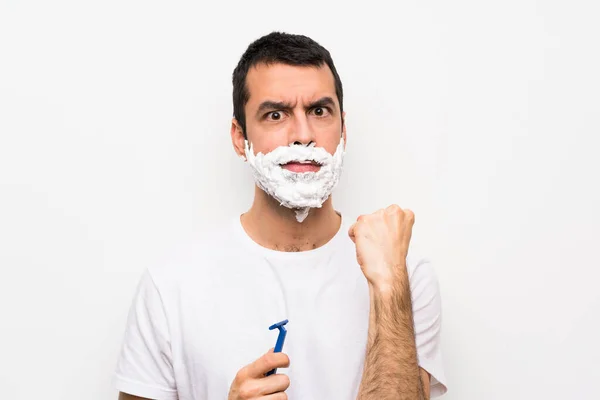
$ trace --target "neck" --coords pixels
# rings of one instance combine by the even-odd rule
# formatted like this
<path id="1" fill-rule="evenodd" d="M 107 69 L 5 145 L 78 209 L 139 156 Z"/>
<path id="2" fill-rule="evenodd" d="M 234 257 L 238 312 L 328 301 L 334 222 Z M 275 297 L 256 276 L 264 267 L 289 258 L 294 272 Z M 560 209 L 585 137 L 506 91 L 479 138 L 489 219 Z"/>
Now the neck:
<path id="1" fill-rule="evenodd" d="M 282 206 L 274 199 L 256 186 L 254 201 L 250 210 L 241 216 L 241 222 L 244 229 L 251 239 L 260 245 L 267 248 L 282 251 L 302 251 L 315 249 L 327 243 L 338 232 L 341 222 L 341 218 L 333 208 L 331 196 L 323 204 L 321 208 L 311 208 L 307 217 L 302 223 L 297 222 L 295 210 Z"/>

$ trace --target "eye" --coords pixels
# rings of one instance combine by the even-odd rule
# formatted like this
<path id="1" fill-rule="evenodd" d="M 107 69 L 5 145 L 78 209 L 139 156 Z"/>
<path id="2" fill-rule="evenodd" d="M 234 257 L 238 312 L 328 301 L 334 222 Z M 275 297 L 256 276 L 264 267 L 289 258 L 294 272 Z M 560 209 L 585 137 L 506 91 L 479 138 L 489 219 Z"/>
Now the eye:
<path id="1" fill-rule="evenodd" d="M 323 117 L 328 115 L 329 114 L 329 110 L 325 107 L 315 107 L 312 111 L 316 117 Z"/>
<path id="2" fill-rule="evenodd" d="M 268 114 L 269 117 L 270 115 L 270 119 L 275 120 L 280 120 L 281 118 L 281 113 L 277 111 L 275 111 Z"/>

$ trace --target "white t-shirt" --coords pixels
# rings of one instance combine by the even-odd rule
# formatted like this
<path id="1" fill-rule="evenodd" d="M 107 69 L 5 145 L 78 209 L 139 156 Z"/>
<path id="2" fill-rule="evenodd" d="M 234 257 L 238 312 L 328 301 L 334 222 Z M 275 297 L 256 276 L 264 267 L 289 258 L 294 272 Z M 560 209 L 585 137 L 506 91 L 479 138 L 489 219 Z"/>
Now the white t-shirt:
<path id="1" fill-rule="evenodd" d="M 291 366 L 277 371 L 289 375 L 291 383 L 286 392 L 290 400 L 356 399 L 361 379 L 366 348 L 369 314 L 369 294 L 367 282 L 357 262 L 354 244 L 347 234 L 349 224 L 344 220 L 338 233 L 324 246 L 304 252 L 285 252 L 267 249 L 254 242 L 245 231 L 237 217 L 230 225 L 211 233 L 210 237 L 192 240 L 158 265 L 145 270 L 130 310 L 124 341 L 115 376 L 115 386 L 120 391 L 155 400 L 214 400 L 227 398 L 230 386 L 238 370 L 257 359 L 275 345 L 278 331 L 267 329 L 271 324 L 289 319 L 283 352 L 289 355 Z M 443 394 L 446 390 L 440 345 L 441 308 L 438 284 L 431 263 L 409 253 L 407 264 L 410 282 L 419 365 L 432 375 L 431 396 Z"/>

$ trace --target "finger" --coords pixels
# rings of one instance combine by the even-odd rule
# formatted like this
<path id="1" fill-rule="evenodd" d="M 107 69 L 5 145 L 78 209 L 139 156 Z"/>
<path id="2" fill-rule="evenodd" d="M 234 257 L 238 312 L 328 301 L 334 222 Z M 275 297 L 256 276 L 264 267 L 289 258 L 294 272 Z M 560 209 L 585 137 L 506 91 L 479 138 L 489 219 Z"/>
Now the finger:
<path id="1" fill-rule="evenodd" d="M 284 353 L 276 353 L 269 351 L 251 364 L 247 366 L 247 371 L 248 377 L 253 378 L 261 378 L 269 371 L 276 368 L 285 368 L 289 366 L 290 362 L 289 357 Z"/>
<path id="2" fill-rule="evenodd" d="M 262 400 L 288 400 L 288 398 L 287 394 L 283 392 L 278 392 L 280 393 L 276 393 L 265 396 L 260 399 Z"/>
<path id="3" fill-rule="evenodd" d="M 290 383 L 289 376 L 282 374 L 277 374 L 258 379 L 251 379 L 242 383 L 239 389 L 240 397 L 246 399 L 255 398 L 273 394 L 285 391 L 289 387 Z"/>
<path id="4" fill-rule="evenodd" d="M 413 211 L 409 209 L 404 209 L 405 219 L 411 226 L 414 225 L 415 219 L 415 215 Z"/>
<path id="5" fill-rule="evenodd" d="M 265 396 L 260 399 L 262 400 L 288 400 L 288 398 L 287 394 L 283 392 L 278 392 L 280 393 L 276 393 Z"/>
<path id="6" fill-rule="evenodd" d="M 399 205 L 395 204 L 392 204 L 385 209 L 386 213 L 391 214 L 399 213 L 402 209 Z"/>
<path id="7" fill-rule="evenodd" d="M 351 225 L 348 231 L 348 234 L 352 241 L 355 243 L 356 236 L 355 235 L 356 223 L 355 223 Z"/>
<path id="8" fill-rule="evenodd" d="M 410 210 L 407 209 L 403 211 L 405 215 L 404 222 L 404 242 L 405 242 L 407 246 L 407 248 L 410 243 L 412 237 L 412 233 L 415 219 L 414 213 Z"/>
<path id="9" fill-rule="evenodd" d="M 260 379 L 259 379 L 261 386 L 261 395 L 268 395 L 286 391 L 290 385 L 290 381 L 289 377 L 285 374 L 276 374 Z"/>

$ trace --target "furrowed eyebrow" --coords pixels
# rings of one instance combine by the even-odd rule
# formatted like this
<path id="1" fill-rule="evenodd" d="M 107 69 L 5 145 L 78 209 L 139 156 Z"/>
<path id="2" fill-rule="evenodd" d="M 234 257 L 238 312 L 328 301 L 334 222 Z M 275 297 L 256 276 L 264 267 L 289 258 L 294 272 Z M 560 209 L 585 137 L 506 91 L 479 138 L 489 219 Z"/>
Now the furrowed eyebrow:
<path id="1" fill-rule="evenodd" d="M 265 101 L 260 104 L 258 109 L 256 115 L 260 117 L 265 111 L 270 110 L 290 110 L 294 107 L 291 103 L 285 102 L 281 102 L 266 100 L 268 101 Z"/>
<path id="2" fill-rule="evenodd" d="M 306 109 L 310 109 L 322 107 L 328 107 L 332 109 L 335 109 L 335 103 L 333 99 L 330 97 L 326 96 L 309 104 Z"/>
<path id="3" fill-rule="evenodd" d="M 293 109 L 294 105 L 288 102 L 266 100 L 260 104 L 256 113 L 256 116 L 260 118 L 265 111 L 276 110 L 284 110 L 288 111 Z M 335 108 L 335 102 L 330 96 L 326 96 L 308 104 L 304 109 L 308 110 L 321 107 L 328 107 L 334 110 Z"/>

